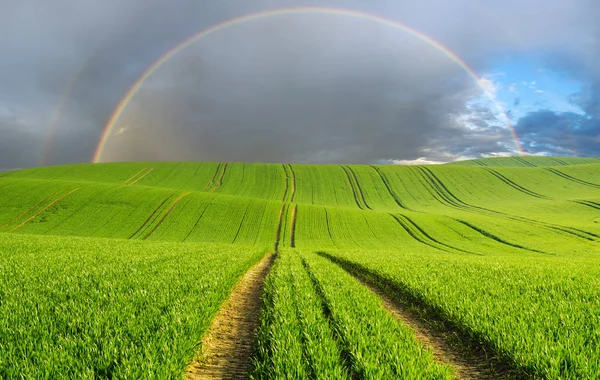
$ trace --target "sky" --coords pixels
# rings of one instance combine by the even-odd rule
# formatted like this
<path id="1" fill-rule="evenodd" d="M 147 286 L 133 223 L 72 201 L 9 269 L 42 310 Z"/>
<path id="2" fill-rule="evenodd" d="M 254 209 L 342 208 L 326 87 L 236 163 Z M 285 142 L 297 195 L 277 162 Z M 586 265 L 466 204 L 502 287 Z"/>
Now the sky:
<path id="1" fill-rule="evenodd" d="M 99 161 L 181 160 L 322 163 L 432 163 L 493 156 L 520 155 L 600 156 L 600 23 L 600 3 L 596 0 L 345 0 L 318 1 L 286 0 L 127 0 L 0 0 L 0 170 L 92 161 L 107 125 L 130 89 L 157 60 L 190 37 L 219 24 L 248 15 L 288 8 L 305 8 L 304 12 L 290 12 L 233 23 L 189 44 L 168 59 L 149 75 L 119 114 L 99 156 Z M 316 7 L 341 10 L 326 12 L 306 9 Z"/>

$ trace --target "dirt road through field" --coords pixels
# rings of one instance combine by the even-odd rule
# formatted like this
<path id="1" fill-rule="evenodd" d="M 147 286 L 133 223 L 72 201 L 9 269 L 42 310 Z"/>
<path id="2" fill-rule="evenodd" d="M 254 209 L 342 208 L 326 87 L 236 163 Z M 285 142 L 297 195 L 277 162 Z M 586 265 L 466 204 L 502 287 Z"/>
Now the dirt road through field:
<path id="1" fill-rule="evenodd" d="M 252 365 L 251 358 L 254 352 L 255 332 L 259 325 L 259 317 L 262 301 L 261 296 L 265 277 L 268 273 L 275 258 L 275 254 L 268 254 L 255 266 L 246 273 L 234 288 L 229 298 L 224 304 L 213 321 L 205 337 L 202 341 L 202 352 L 198 360 L 188 367 L 186 374 L 186 379 L 246 379 Z"/>

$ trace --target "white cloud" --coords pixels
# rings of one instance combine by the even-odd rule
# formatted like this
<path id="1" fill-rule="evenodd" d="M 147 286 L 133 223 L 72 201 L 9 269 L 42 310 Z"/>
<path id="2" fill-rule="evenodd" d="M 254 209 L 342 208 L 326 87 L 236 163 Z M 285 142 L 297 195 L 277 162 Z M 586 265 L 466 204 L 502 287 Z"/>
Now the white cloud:
<path id="1" fill-rule="evenodd" d="M 498 92 L 502 87 L 503 86 L 499 83 L 487 78 L 481 78 L 479 82 L 479 83 L 486 93 L 489 93 L 495 99 Z"/>
<path id="2" fill-rule="evenodd" d="M 439 164 L 443 164 L 446 162 L 439 161 L 435 161 L 426 159 L 426 157 L 420 157 L 420 158 L 413 160 L 392 160 L 392 163 L 398 165 L 426 165 Z"/>
<path id="3" fill-rule="evenodd" d="M 121 135 L 125 133 L 129 128 L 129 125 L 126 125 L 118 129 L 116 133 L 117 135 Z"/>

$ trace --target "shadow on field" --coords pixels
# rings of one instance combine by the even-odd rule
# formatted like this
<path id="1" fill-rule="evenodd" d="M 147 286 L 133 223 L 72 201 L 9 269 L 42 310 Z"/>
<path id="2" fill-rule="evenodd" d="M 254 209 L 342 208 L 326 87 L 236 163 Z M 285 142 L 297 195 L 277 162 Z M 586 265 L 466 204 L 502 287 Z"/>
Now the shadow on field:
<path id="1" fill-rule="evenodd" d="M 415 332 L 415 338 L 432 351 L 435 359 L 448 365 L 454 369 L 457 379 L 530 379 L 535 377 L 532 368 L 520 368 L 508 357 L 498 355 L 482 335 L 472 331 L 449 320 L 441 309 L 426 302 L 408 291 L 402 284 L 398 284 L 365 267 L 345 259 L 330 254 L 319 250 L 317 254 L 335 263 L 380 297 L 382 298 L 383 306 L 395 317 Z"/>

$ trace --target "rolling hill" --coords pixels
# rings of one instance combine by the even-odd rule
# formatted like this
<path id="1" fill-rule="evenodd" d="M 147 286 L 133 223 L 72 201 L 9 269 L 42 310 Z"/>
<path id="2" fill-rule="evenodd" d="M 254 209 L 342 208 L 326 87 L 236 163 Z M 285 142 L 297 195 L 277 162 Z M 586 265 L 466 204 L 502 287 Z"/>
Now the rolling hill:
<path id="1" fill-rule="evenodd" d="M 596 378 L 600 372 L 600 286 L 600 159 L 549 157 L 501 157 L 430 166 L 265 164 L 247 163 L 147 162 L 64 165 L 0 173 L 0 321 L 0 377 L 181 378 L 195 357 L 213 319 L 240 278 L 270 251 L 278 254 L 265 283 L 259 330 L 251 371 L 254 378 L 464 378 L 468 368 L 480 368 L 491 377 Z M 414 336 L 415 327 L 400 323 L 380 302 L 388 296 L 419 319 L 429 321 L 422 333 L 454 337 L 446 351 L 466 352 L 477 359 L 451 360 L 452 352 L 442 355 Z"/>

